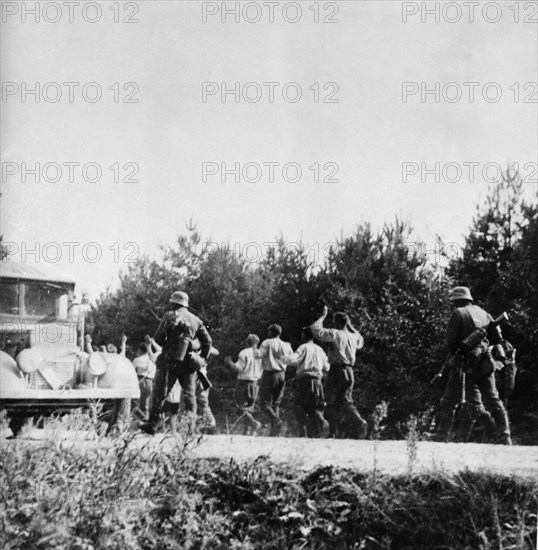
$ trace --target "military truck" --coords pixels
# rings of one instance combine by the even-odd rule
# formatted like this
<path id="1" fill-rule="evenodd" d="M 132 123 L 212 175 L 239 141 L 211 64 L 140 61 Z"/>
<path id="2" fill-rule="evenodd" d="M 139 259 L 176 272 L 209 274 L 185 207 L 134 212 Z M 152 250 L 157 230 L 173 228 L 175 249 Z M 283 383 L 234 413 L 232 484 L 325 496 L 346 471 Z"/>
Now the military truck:
<path id="1" fill-rule="evenodd" d="M 74 294 L 75 281 L 69 277 L 45 272 L 42 267 L 12 261 L 8 258 L 0 262 L 0 410 L 6 410 L 14 437 L 31 417 L 66 413 L 76 408 L 91 407 L 95 410 L 98 403 L 103 402 L 110 430 L 120 418 L 129 414 L 131 399 L 137 399 L 140 393 L 135 369 L 127 358 L 118 354 L 86 353 L 84 349 L 84 329 L 87 304 L 76 302 Z"/>

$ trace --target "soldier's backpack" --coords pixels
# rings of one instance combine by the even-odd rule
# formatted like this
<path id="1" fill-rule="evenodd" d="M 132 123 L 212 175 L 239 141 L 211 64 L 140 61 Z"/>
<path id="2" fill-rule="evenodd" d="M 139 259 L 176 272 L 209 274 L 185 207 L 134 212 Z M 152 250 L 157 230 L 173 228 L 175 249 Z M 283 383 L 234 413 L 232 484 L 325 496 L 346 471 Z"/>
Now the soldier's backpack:
<path id="1" fill-rule="evenodd" d="M 461 309 L 472 321 L 474 329 L 468 336 L 463 339 L 460 345 L 460 349 L 463 355 L 462 367 L 466 374 L 470 374 L 476 377 L 490 376 L 495 370 L 494 362 L 489 348 L 488 331 L 488 327 L 490 323 L 489 317 L 485 311 L 480 308 L 471 308 Z"/>

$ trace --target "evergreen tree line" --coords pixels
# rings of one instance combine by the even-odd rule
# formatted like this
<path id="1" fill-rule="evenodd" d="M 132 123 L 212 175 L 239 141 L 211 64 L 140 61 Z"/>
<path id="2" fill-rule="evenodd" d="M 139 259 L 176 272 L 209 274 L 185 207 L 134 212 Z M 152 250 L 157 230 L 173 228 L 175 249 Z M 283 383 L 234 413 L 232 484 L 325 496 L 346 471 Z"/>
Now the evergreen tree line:
<path id="1" fill-rule="evenodd" d="M 508 169 L 499 182 L 491 187 L 484 203 L 480 205 L 459 254 L 451 254 L 442 265 L 413 243 L 411 224 L 398 219 L 376 231 L 367 223 L 359 223 L 353 233 L 334 242 L 325 260 L 320 263 L 303 244 L 290 245 L 282 235 L 256 263 L 222 246 L 208 246 L 192 222 L 173 246 L 162 247 L 159 260 L 143 256 L 120 275 L 119 289 L 102 293 L 93 309 L 90 326 L 96 344 L 117 340 L 125 333 L 131 347 L 154 333 L 173 290 L 186 290 L 195 309 L 208 326 L 220 355 L 208 371 L 214 386 L 210 396 L 212 408 L 221 426 L 234 421 L 233 393 L 236 377 L 222 360 L 228 354 L 236 357 L 250 332 L 266 338 L 268 324 L 278 322 L 283 328 L 283 339 L 298 347 L 302 327 L 315 321 L 325 302 L 332 312 L 345 310 L 366 340 L 357 360 L 355 399 L 359 409 L 366 417 L 387 407 L 384 436 L 402 437 L 411 414 L 416 416 L 423 429 L 431 427 L 445 383 L 431 381 L 446 359 L 445 330 L 451 307 L 447 298 L 451 286 L 469 285 L 476 301 L 495 317 L 505 310 L 511 318 L 502 331 L 517 349 L 518 372 L 515 390 L 509 408 L 515 442 L 536 444 L 538 421 L 535 404 L 538 396 L 538 203 L 523 201 L 524 182 Z M 284 417 L 293 418 L 289 389 L 283 405 Z"/>

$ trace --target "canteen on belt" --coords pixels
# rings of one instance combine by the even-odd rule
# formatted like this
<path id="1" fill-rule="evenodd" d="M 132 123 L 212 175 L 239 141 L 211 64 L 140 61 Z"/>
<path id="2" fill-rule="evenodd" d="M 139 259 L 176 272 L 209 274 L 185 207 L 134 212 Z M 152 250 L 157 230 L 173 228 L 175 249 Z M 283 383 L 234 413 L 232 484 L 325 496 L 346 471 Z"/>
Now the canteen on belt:
<path id="1" fill-rule="evenodd" d="M 44 359 L 38 351 L 32 348 L 28 348 L 23 350 L 17 355 L 16 359 L 17 365 L 22 372 L 26 374 L 30 374 L 36 371 L 40 365 L 44 362 Z"/>

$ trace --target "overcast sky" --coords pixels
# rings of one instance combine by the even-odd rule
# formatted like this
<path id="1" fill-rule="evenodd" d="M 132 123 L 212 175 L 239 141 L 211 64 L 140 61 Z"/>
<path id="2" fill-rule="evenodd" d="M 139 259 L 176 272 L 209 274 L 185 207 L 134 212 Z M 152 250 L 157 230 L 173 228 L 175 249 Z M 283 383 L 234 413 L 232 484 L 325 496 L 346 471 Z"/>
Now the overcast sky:
<path id="1" fill-rule="evenodd" d="M 283 20 L 297 18 L 295 7 L 278 3 L 270 24 L 268 7 L 259 2 L 261 21 L 222 22 L 220 14 L 202 16 L 222 4 L 180 1 L 101 3 L 101 19 L 91 24 L 76 7 L 71 24 L 66 5 L 58 22 L 54 6 L 40 18 L 4 7 L 2 29 L 2 232 L 6 241 L 33 248 L 37 241 L 41 245 L 40 261 L 46 263 L 42 249 L 49 243 L 58 243 L 63 255 L 54 268 L 72 274 L 94 299 L 108 284 L 115 284 L 123 260 L 137 247 L 140 253 L 158 254 L 158 244 L 172 244 L 191 217 L 203 234 L 218 242 L 265 243 L 281 232 L 288 240 L 323 245 L 367 219 L 377 228 L 397 215 L 412 219 L 416 237 L 433 247 L 435 234 L 459 244 L 487 187 L 482 174 L 486 163 L 519 162 L 529 195 L 536 192 L 537 132 L 537 32 L 529 11 L 517 14 L 503 1 L 498 23 L 494 11 L 483 13 L 481 3 L 471 24 L 466 11 L 455 24 L 442 19 L 455 18 L 455 11 L 421 22 L 420 3 L 407 3 L 408 21 L 402 22 L 402 3 L 395 1 L 318 3 L 320 18 L 338 19 L 336 23 L 315 23 L 315 2 L 301 2 L 302 14 L 296 24 Z M 237 163 L 257 163 L 262 169 L 260 182 L 221 180 L 220 174 L 203 176 L 203 163 L 231 168 Z M 35 163 L 72 163 L 74 181 L 70 183 L 68 166 L 64 164 L 59 182 L 53 164 L 37 183 L 32 173 L 22 180 L 23 163 L 32 168 Z M 259 102 L 220 96 L 221 85 L 256 83 L 240 90 L 252 99 L 261 90 Z M 100 182 L 86 181 L 80 167 L 92 161 L 103 169 Z M 442 168 L 439 183 L 433 174 L 413 174 L 415 164 Z M 421 102 L 421 85 L 431 89 L 439 82 L 440 102 L 431 93 Z M 302 168 L 302 179 L 296 183 L 294 165 L 282 176 L 285 163 L 296 163 Z M 22 91 L 24 81 L 29 89 L 40 83 L 40 101 Z M 101 248 L 102 259 L 91 264 L 96 249 L 83 246 L 92 241 Z M 65 242 L 78 242 L 72 264 Z M 103 98 L 92 103 L 97 86 L 83 86 L 91 81 L 99 85 Z M 274 82 L 274 103 L 269 102 L 269 87 L 263 82 Z M 319 163 L 321 182 L 314 182 L 314 163 Z M 273 183 L 268 182 L 270 162 L 276 163 Z M 32 262 L 33 255 L 22 256 L 19 250 L 13 259 Z M 87 19 L 97 18 L 95 6 L 84 12 Z M 138 19 L 137 23 L 114 22 L 114 17 Z M 245 15 L 252 20 L 258 15 L 253 4 Z M 469 163 L 474 163 L 474 182 L 468 180 Z M 203 82 L 209 91 L 218 91 L 202 100 Z M 139 180 L 114 182 L 114 162 L 118 177 Z M 320 94 L 318 103 L 311 88 L 317 81 Z M 402 163 L 409 163 L 407 181 L 402 176 Z M 250 165 L 247 178 L 256 179 L 255 165 Z M 47 256 L 53 260 L 58 249 L 47 247 Z M 92 180 L 96 172 L 89 166 L 85 178 Z M 292 103 L 297 87 L 298 83 L 302 98 Z M 409 92 L 405 103 L 402 99 L 403 82 Z M 73 100 L 65 82 L 73 82 Z M 124 103 L 131 93 L 138 103 Z"/>

